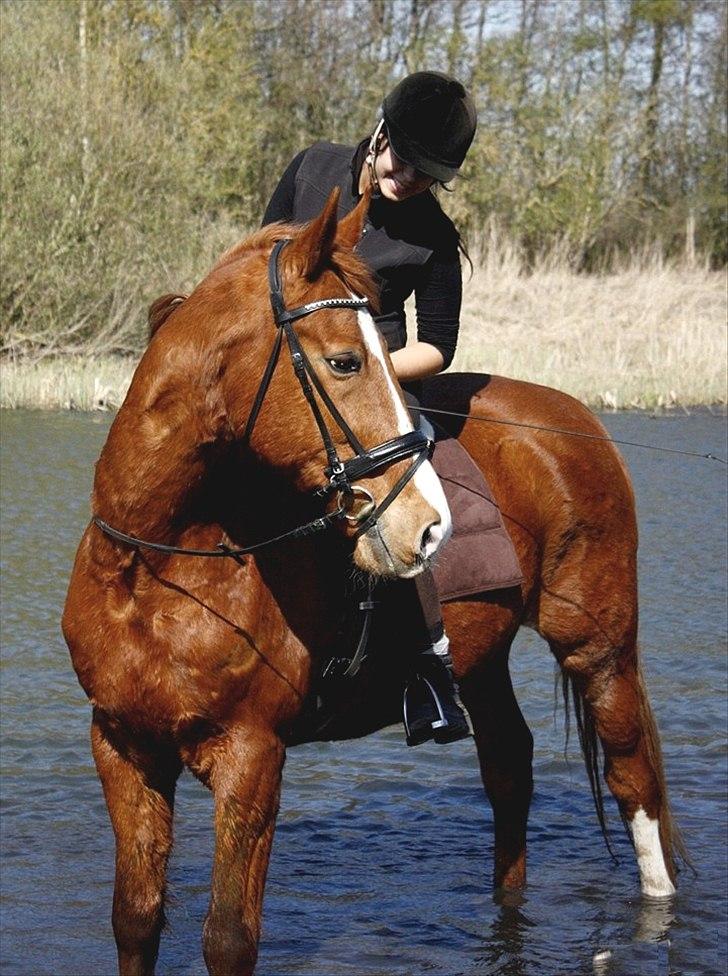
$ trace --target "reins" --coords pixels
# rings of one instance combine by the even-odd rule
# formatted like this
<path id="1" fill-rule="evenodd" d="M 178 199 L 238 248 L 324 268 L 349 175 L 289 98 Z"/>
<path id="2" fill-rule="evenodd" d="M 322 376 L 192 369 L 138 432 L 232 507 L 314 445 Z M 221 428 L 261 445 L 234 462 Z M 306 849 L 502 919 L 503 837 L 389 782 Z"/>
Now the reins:
<path id="1" fill-rule="evenodd" d="M 291 357 L 294 372 L 319 430 L 328 461 L 324 473 L 328 482 L 314 492 L 316 497 L 324 500 L 336 492 L 336 510 L 268 539 L 245 547 L 231 547 L 221 541 L 213 550 L 191 549 L 146 540 L 121 531 L 94 514 L 92 522 L 111 538 L 128 545 L 164 553 L 200 557 L 229 557 L 237 559 L 273 545 L 318 533 L 341 519 L 358 526 L 353 538 L 358 538 L 372 527 L 413 477 L 420 465 L 431 457 L 434 445 L 421 429 L 413 430 L 367 450 L 362 445 L 328 394 L 303 349 L 293 326 L 294 321 L 319 311 L 335 308 L 363 309 L 368 305 L 367 299 L 356 297 L 319 299 L 291 309 L 286 308 L 278 266 L 280 253 L 289 242 L 286 238 L 274 244 L 268 262 L 268 279 L 272 311 L 277 332 L 243 432 L 242 443 L 248 446 L 280 357 L 284 334 Z M 355 483 L 355 479 L 365 477 L 406 458 L 415 458 L 382 501 L 377 503 L 369 490 Z M 353 451 L 355 457 L 342 461 L 317 399 L 317 394 Z"/>
<path id="2" fill-rule="evenodd" d="M 123 543 L 164 553 L 202 557 L 227 557 L 238 558 L 252 553 L 267 546 L 311 535 L 326 529 L 341 517 L 343 510 L 339 508 L 334 511 L 272 538 L 246 547 L 230 547 L 222 542 L 218 543 L 216 549 L 210 550 L 191 549 L 147 541 L 122 532 L 114 528 L 97 516 L 92 516 L 92 521 L 109 536 Z"/>
<path id="3" fill-rule="evenodd" d="M 417 405 L 418 412 L 437 414 L 489 423 L 530 429 L 554 433 L 561 435 L 578 437 L 620 445 L 629 446 L 661 452 L 712 460 L 722 464 L 728 464 L 727 460 L 710 453 L 703 453 L 687 451 L 602 436 L 583 432 L 513 421 L 478 416 L 471 414 Z"/>

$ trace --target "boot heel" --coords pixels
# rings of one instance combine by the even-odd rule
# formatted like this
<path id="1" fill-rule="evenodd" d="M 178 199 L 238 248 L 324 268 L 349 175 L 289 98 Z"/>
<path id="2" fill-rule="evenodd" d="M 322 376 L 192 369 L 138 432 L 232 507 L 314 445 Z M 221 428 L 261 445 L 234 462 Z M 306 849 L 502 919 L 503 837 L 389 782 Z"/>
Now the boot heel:
<path id="1" fill-rule="evenodd" d="M 472 733 L 467 716 L 459 700 L 451 669 L 440 656 L 433 656 L 430 660 L 430 671 L 428 677 L 421 676 L 427 685 L 438 713 L 438 720 L 432 724 L 434 742 L 441 744 L 446 744 L 470 737 Z"/>

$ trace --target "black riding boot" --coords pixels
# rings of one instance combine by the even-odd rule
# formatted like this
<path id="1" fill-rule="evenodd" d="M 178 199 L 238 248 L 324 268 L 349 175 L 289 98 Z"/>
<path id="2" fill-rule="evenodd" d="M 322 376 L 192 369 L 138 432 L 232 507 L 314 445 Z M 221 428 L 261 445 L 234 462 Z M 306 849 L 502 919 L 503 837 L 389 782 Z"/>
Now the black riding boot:
<path id="1" fill-rule="evenodd" d="M 449 654 L 436 653 L 440 650 L 447 650 L 447 638 L 443 637 L 437 644 L 419 655 L 415 661 L 413 672 L 405 688 L 403 706 L 403 715 L 407 745 L 414 746 L 433 739 L 437 743 L 444 744 L 468 737 L 471 733 L 467 718 L 460 703 L 452 674 L 451 659 Z"/>
<path id="2" fill-rule="evenodd" d="M 413 746 L 432 739 L 439 743 L 453 742 L 471 735 L 469 723 L 459 700 L 452 673 L 452 662 L 449 653 L 449 641 L 445 635 L 438 592 L 432 572 L 426 569 L 412 581 L 415 585 L 403 591 L 400 601 L 403 610 L 407 599 L 406 619 L 413 620 L 412 633 L 414 647 L 425 648 L 411 659 L 411 667 L 404 693 L 403 716 L 407 745 Z"/>

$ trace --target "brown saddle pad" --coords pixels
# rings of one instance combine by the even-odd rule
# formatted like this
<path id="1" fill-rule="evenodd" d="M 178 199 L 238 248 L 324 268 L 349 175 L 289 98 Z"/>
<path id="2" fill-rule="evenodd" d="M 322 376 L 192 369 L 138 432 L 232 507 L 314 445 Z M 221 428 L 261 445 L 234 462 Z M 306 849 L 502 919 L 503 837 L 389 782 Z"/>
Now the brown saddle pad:
<path id="1" fill-rule="evenodd" d="M 468 453 L 456 439 L 448 438 L 436 442 L 432 463 L 442 483 L 453 518 L 453 534 L 435 564 L 433 572 L 441 601 L 446 601 L 491 590 L 515 586 L 522 582 L 523 576 L 512 541 L 505 529 L 501 514 L 485 478 Z"/>

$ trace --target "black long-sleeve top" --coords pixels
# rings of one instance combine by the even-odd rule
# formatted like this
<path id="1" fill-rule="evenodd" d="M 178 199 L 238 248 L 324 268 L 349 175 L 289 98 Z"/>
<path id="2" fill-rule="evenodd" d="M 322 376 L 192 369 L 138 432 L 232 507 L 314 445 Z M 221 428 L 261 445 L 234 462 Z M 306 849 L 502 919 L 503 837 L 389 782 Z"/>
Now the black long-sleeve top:
<path id="1" fill-rule="evenodd" d="M 451 363 L 457 343 L 462 291 L 457 231 L 432 194 L 426 192 L 401 202 L 392 202 L 377 194 L 372 199 L 362 239 L 357 246 L 358 253 L 376 275 L 380 289 L 381 312 L 375 318 L 391 352 L 406 345 L 405 301 L 414 291 L 417 317 L 417 338 L 436 347 L 442 353 L 445 368 Z M 339 218 L 349 212 L 359 200 L 359 176 L 367 148 L 366 140 L 354 148 L 328 143 L 318 143 L 299 153 L 290 163 L 273 194 L 264 214 L 263 225 L 276 221 L 303 222 L 317 216 L 333 188 L 340 186 Z"/>

